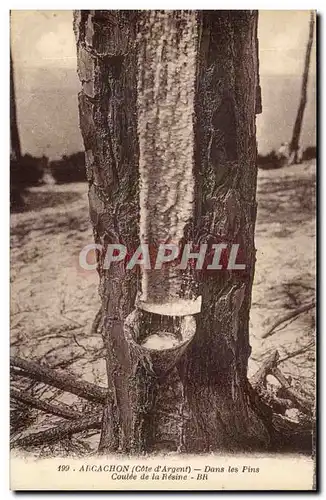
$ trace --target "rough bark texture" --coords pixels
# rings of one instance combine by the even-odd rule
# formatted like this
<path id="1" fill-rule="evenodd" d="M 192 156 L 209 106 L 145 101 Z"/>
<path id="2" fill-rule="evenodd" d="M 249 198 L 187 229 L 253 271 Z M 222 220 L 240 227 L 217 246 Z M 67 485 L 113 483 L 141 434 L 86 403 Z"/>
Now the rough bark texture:
<path id="1" fill-rule="evenodd" d="M 128 11 L 80 11 L 75 14 L 75 30 L 78 48 L 78 72 L 83 87 L 79 95 L 80 124 L 85 147 L 87 173 L 89 185 L 90 215 L 94 230 L 94 240 L 106 248 L 109 243 L 122 243 L 131 251 L 139 245 L 138 226 L 139 213 L 138 192 L 138 155 L 136 93 L 137 87 L 136 23 L 137 13 Z M 134 307 L 139 277 L 135 272 L 125 271 L 124 265 L 114 265 L 108 270 L 103 269 L 104 251 L 99 258 L 100 292 L 102 303 L 102 318 L 100 326 L 107 351 L 108 391 L 108 409 L 104 414 L 101 450 L 131 449 L 132 415 L 129 393 L 129 379 L 131 367 L 127 343 L 123 331 L 124 320 Z"/>
<path id="2" fill-rule="evenodd" d="M 246 265 L 246 271 L 235 271 L 213 272 L 200 277 L 199 288 L 203 302 L 198 331 L 189 356 L 187 375 L 187 395 L 193 415 L 192 421 L 191 442 L 198 438 L 198 448 L 204 444 L 205 448 L 236 447 L 253 447 L 268 440 L 264 427 L 251 409 L 246 391 L 247 362 L 250 354 L 249 335 L 249 315 L 255 258 L 254 233 L 256 214 L 256 138 L 255 113 L 257 106 L 257 68 L 256 35 L 257 13 L 250 11 L 204 12 L 201 17 L 201 39 L 199 51 L 198 83 L 196 109 L 195 169 L 197 192 L 194 230 L 197 240 L 206 241 L 216 238 L 223 242 L 238 243 L 242 253 L 242 260 Z"/>
<path id="3" fill-rule="evenodd" d="M 136 292 L 141 289 L 139 277 L 135 271 L 125 271 L 124 266 L 115 264 L 108 270 L 103 269 L 104 253 L 99 256 L 100 293 L 102 302 L 101 330 L 107 350 L 108 400 L 104 413 L 100 449 L 104 451 L 130 451 L 139 452 L 176 450 L 188 452 L 204 452 L 221 449 L 249 449 L 268 446 L 269 433 L 261 419 L 262 413 L 247 382 L 247 364 L 250 353 L 249 336 L 249 314 L 255 257 L 254 230 L 256 215 L 256 143 L 255 114 L 261 107 L 258 76 L 257 39 L 257 13 L 253 11 L 207 11 L 196 13 L 197 41 L 193 131 L 188 132 L 194 136 L 194 215 L 184 232 L 184 239 L 195 244 L 218 242 L 239 243 L 246 271 L 218 271 L 193 273 L 192 284 L 203 300 L 202 312 L 198 315 L 196 335 L 173 367 L 160 376 L 150 370 L 150 360 L 136 344 L 127 341 L 124 332 L 124 321 L 135 308 Z M 130 252 L 139 245 L 139 151 L 137 135 L 137 122 L 140 114 L 137 108 L 138 49 L 137 33 L 144 14 L 131 11 L 77 11 L 75 15 L 75 28 L 78 50 L 78 68 L 82 89 L 79 97 L 80 123 L 85 146 L 89 187 L 90 214 L 94 230 L 95 241 L 105 247 L 109 243 L 124 243 Z M 150 324 L 156 319 L 141 312 L 140 322 Z M 144 24 L 141 29 L 150 44 L 151 37 Z M 182 12 L 174 11 L 173 15 L 178 22 L 182 21 Z M 170 320 L 162 317 L 155 320 L 162 324 Z"/>
<path id="4" fill-rule="evenodd" d="M 297 162 L 297 153 L 299 149 L 301 131 L 302 127 L 303 118 L 307 100 L 307 89 L 308 83 L 309 69 L 313 39 L 314 29 L 314 12 L 311 12 L 310 22 L 309 27 L 309 34 L 306 51 L 303 74 L 300 101 L 297 114 L 296 119 L 293 130 L 292 137 L 290 145 L 290 153 L 293 157 L 292 162 L 295 163 Z"/>

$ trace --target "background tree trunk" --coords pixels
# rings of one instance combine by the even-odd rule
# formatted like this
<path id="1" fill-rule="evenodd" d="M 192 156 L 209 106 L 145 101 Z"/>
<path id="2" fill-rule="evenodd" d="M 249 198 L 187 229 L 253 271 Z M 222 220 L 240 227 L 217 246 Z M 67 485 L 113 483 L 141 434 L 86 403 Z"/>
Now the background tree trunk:
<path id="1" fill-rule="evenodd" d="M 15 91 L 13 67 L 12 57 L 10 51 L 10 133 L 11 149 L 10 158 L 15 161 L 19 161 L 21 157 L 21 151 L 19 134 L 18 130 L 17 117 L 16 102 Z"/>
<path id="2" fill-rule="evenodd" d="M 257 11 L 206 11 L 194 13 L 198 33 L 194 112 L 194 163 L 195 205 L 194 216 L 184 235 L 186 241 L 197 243 L 210 242 L 215 238 L 224 243 L 239 243 L 246 271 L 216 271 L 193 274 L 195 286 L 203 301 L 202 312 L 198 315 L 196 336 L 175 367 L 163 379 L 151 375 L 144 359 L 128 343 L 124 334 L 124 321 L 135 307 L 136 294 L 140 287 L 140 278 L 136 271 L 126 271 L 123 264 L 103 269 L 104 251 L 99 257 L 100 292 L 102 304 L 102 315 L 100 326 L 107 351 L 108 397 L 103 419 L 100 449 L 107 452 L 176 450 L 188 452 L 201 452 L 222 449 L 248 449 L 268 447 L 270 436 L 268 420 L 256 404 L 254 395 L 247 381 L 247 364 L 250 353 L 249 336 L 249 315 L 255 258 L 254 233 L 256 214 L 256 140 L 255 113 L 261 108 L 258 78 Z M 137 128 L 140 112 L 137 107 L 138 61 L 139 44 L 136 37 L 145 14 L 134 11 L 77 11 L 74 21 L 78 52 L 78 70 L 83 89 L 79 96 L 80 122 L 86 153 L 90 211 L 95 240 L 106 248 L 109 243 L 124 243 L 130 252 L 139 245 L 139 150 Z M 147 23 L 141 27 L 143 38 L 152 43 Z M 183 12 L 173 11 L 174 23 L 182 25 Z M 154 319 L 150 313 L 145 318 L 149 323 Z"/>
<path id="3" fill-rule="evenodd" d="M 313 39 L 314 29 L 314 12 L 311 12 L 310 18 L 309 29 L 309 34 L 306 51 L 303 74 L 300 101 L 296 118 L 293 130 L 292 137 L 290 145 L 290 163 L 297 163 L 298 159 L 297 156 L 299 148 L 300 138 L 302 127 L 303 118 L 307 100 L 307 87 L 308 83 L 309 69 Z"/>
<path id="4" fill-rule="evenodd" d="M 14 71 L 11 50 L 10 52 L 10 204 L 12 210 L 20 210 L 24 205 L 24 201 L 22 195 L 24 189 L 22 180 L 21 179 L 21 150 L 19 133 L 18 128 L 16 103 L 16 99 L 14 79 Z"/>

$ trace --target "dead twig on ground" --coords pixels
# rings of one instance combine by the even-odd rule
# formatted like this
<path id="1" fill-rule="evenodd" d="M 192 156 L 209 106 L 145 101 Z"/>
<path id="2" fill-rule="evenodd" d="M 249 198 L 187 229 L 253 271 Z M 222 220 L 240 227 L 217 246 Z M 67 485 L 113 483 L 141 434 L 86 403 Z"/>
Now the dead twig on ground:
<path id="1" fill-rule="evenodd" d="M 273 334 L 274 330 L 279 326 L 285 322 L 291 320 L 291 319 L 296 317 L 302 313 L 307 311 L 315 307 L 316 303 L 314 299 L 311 303 L 303 305 L 296 309 L 288 313 L 284 316 L 275 322 L 271 328 L 265 333 L 263 334 L 261 338 L 265 339 Z"/>
<path id="2" fill-rule="evenodd" d="M 75 362 L 80 360 L 84 358 L 83 357 L 82 355 L 75 355 L 69 359 L 57 362 L 52 365 L 51 364 L 51 369 L 64 369 L 66 368 Z"/>
<path id="3" fill-rule="evenodd" d="M 302 354 L 309 350 L 313 345 L 314 347 L 315 342 L 313 339 L 309 344 L 299 349 L 288 354 L 283 358 L 281 358 L 278 362 L 278 364 L 280 364 L 292 358 Z"/>

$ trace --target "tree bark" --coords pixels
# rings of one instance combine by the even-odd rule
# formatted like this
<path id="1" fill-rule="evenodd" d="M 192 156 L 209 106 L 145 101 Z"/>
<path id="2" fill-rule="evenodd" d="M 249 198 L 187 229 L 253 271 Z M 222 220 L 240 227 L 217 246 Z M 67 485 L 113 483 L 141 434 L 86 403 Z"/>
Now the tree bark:
<path id="1" fill-rule="evenodd" d="M 298 163 L 298 153 L 304 113 L 307 101 L 307 89 L 308 83 L 309 69 L 313 39 L 314 29 L 314 12 L 311 12 L 309 27 L 309 35 L 306 50 L 302 82 L 300 101 L 295 122 L 293 130 L 292 137 L 290 145 L 290 163 Z"/>
<path id="2" fill-rule="evenodd" d="M 115 451 L 119 449 L 127 451 L 131 448 L 132 426 L 132 411 L 129 393 L 129 377 L 131 373 L 130 357 L 123 330 L 124 321 L 134 307 L 138 283 L 137 273 L 125 271 L 124 266 L 119 264 L 107 270 L 103 268 L 105 252 L 108 244 L 122 243 L 131 251 L 139 246 L 138 227 L 139 212 L 138 191 L 138 154 L 136 92 L 137 86 L 137 62 L 135 44 L 137 31 L 137 13 L 130 11 L 80 11 L 75 13 L 74 25 L 77 41 L 78 71 L 82 86 L 79 96 L 80 123 L 85 149 L 87 176 L 89 184 L 89 195 L 90 217 L 93 225 L 95 242 L 103 245 L 104 251 L 99 257 L 100 294 L 102 303 L 102 316 L 100 325 L 107 354 L 106 360 L 108 377 L 108 402 L 102 429 L 101 449 Z"/>
<path id="3" fill-rule="evenodd" d="M 193 149 L 194 209 L 192 218 L 184 229 L 183 240 L 194 244 L 215 242 L 238 243 L 246 269 L 241 271 L 224 270 L 208 272 L 193 272 L 189 287 L 202 297 L 202 309 L 197 319 L 197 330 L 194 338 L 163 377 L 150 372 L 148 358 L 124 333 L 125 320 L 135 308 L 136 295 L 141 286 L 139 273 L 125 269 L 123 264 L 116 263 L 108 269 L 103 268 L 105 250 L 100 254 L 98 266 L 102 312 L 100 326 L 107 351 L 108 399 L 102 425 L 101 450 L 107 452 L 121 451 L 134 453 L 174 450 L 191 453 L 226 449 L 230 450 L 264 448 L 269 445 L 270 434 L 260 407 L 256 403 L 247 379 L 247 364 L 251 349 L 249 343 L 249 315 L 255 258 L 254 233 L 256 214 L 256 137 L 255 114 L 261 110 L 258 73 L 257 11 L 192 11 L 188 16 L 196 31 L 196 65 L 193 101 L 187 101 L 193 108 L 193 127 L 188 130 Z M 138 66 L 139 54 L 146 43 L 149 52 L 154 39 L 144 13 L 133 11 L 77 11 L 74 20 L 78 54 L 78 70 L 82 88 L 79 97 L 80 125 L 85 146 L 89 192 L 90 214 L 96 242 L 106 248 L 109 243 L 123 243 L 131 253 L 139 244 L 139 127 L 145 126 L 139 105 L 139 79 L 144 76 Z M 180 47 L 186 16 L 181 10 L 169 14 L 175 46 Z M 147 105 L 150 109 L 160 92 L 168 91 L 163 82 L 156 95 L 149 74 Z M 155 161 L 158 137 L 155 128 L 146 145 Z M 177 125 L 178 116 L 169 117 L 179 106 L 173 103 L 166 108 L 167 120 L 172 119 L 172 127 Z M 152 323 L 157 315 L 142 312 L 142 322 Z M 167 67 L 162 49 L 162 82 Z M 176 162 L 183 153 L 181 149 L 176 151 Z M 186 58 L 190 51 L 189 44 L 184 47 Z"/>

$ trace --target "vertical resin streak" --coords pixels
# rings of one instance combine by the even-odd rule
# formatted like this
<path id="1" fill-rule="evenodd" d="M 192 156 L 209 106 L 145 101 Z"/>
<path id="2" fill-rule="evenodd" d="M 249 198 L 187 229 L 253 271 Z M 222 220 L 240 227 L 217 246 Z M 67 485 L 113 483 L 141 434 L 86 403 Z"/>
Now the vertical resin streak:
<path id="1" fill-rule="evenodd" d="M 140 191 L 140 238 L 142 243 L 148 243 L 151 251 L 160 243 L 180 244 L 186 227 L 193 215 L 194 191 L 193 165 L 194 159 L 194 135 L 193 126 L 197 38 L 197 21 L 196 12 L 182 11 L 148 11 L 144 17 L 139 33 L 138 80 L 138 120 Z M 142 301 L 146 303 L 161 304 L 175 302 L 181 295 L 181 288 L 186 278 L 172 266 L 163 267 L 162 271 L 144 270 L 142 281 Z M 185 291 L 182 298 L 188 297 Z"/>

